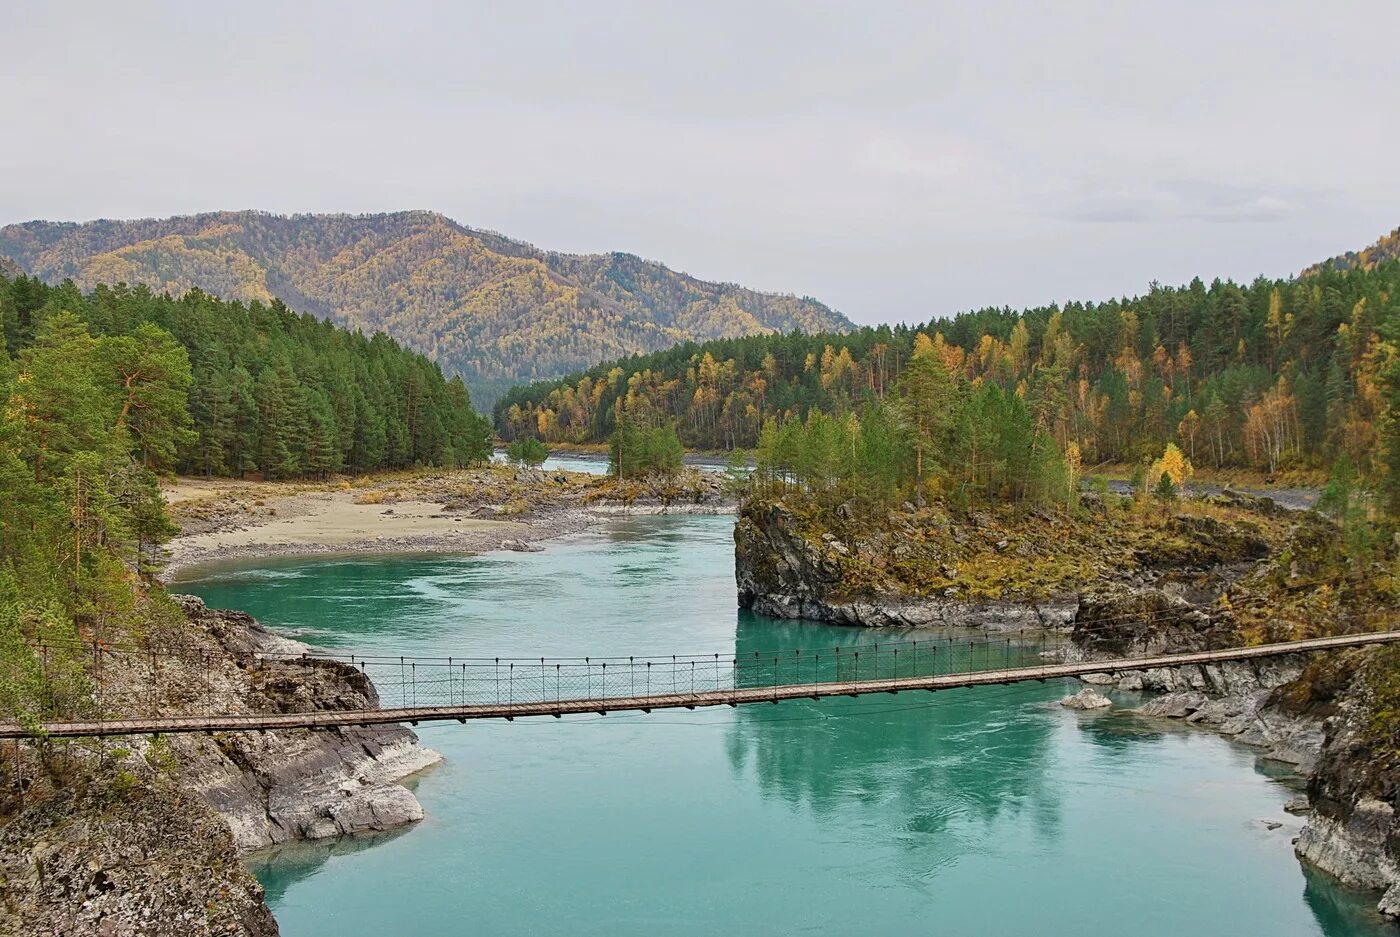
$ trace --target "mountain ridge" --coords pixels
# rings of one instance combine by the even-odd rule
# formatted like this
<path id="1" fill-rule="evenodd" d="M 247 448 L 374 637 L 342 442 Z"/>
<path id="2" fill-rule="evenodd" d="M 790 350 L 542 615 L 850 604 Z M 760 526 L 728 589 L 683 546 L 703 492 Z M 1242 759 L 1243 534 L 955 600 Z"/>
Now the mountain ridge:
<path id="1" fill-rule="evenodd" d="M 371 214 L 281 214 L 246 210 L 131 220 L 102 219 L 86 222 L 26 222 L 0 228 L 0 254 L 13 258 L 24 271 L 53 284 L 69 278 L 83 288 L 120 281 L 178 294 L 195 287 L 226 299 L 266 303 L 279 299 L 291 308 L 370 332 L 382 331 L 464 376 L 483 406 L 512 383 L 561 375 L 606 359 L 665 348 L 687 340 L 789 331 L 846 331 L 851 321 L 810 297 L 756 291 L 731 283 L 706 281 L 630 253 L 574 254 L 546 250 L 497 232 L 469 228 L 439 213 L 421 210 Z"/>

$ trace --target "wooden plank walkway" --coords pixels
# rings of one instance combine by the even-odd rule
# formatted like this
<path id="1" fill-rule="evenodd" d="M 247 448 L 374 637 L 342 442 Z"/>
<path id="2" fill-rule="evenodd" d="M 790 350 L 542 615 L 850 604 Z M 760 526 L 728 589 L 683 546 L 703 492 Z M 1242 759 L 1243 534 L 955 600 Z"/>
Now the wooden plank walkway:
<path id="1" fill-rule="evenodd" d="M 103 737 L 128 735 L 313 729 L 427 722 L 551 716 L 671 709 L 779 702 L 792 699 L 940 690 L 1074 677 L 1092 673 L 1113 673 L 1257 659 L 1378 644 L 1400 643 L 1400 630 L 1159 656 L 1024 666 L 1014 668 L 865 681 L 805 683 L 638 696 L 565 699 L 554 701 L 294 713 L 203 715 L 44 723 L 41 732 L 53 738 Z M 35 733 L 15 723 L 0 723 L 0 739 L 32 738 Z"/>

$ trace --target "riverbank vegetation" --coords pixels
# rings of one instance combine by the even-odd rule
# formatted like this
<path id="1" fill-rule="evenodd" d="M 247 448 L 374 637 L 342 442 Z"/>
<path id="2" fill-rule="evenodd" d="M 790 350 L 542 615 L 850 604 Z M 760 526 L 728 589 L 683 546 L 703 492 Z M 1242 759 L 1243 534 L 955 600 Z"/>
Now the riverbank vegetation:
<path id="1" fill-rule="evenodd" d="M 802 555 L 819 591 L 836 597 L 951 598 L 962 600 L 1032 600 L 1075 593 L 1095 583 L 1139 575 L 1198 578 L 1208 570 L 1248 562 L 1252 569 L 1233 586 L 1215 585 L 1217 599 L 1245 640 L 1283 640 L 1394 625 L 1399 606 L 1391 516 L 1374 489 L 1384 463 L 1373 458 L 1368 479 L 1345 452 L 1339 455 L 1313 514 L 1282 511 L 1270 501 L 1233 494 L 1186 498 L 1196 469 L 1187 453 L 1173 442 L 1135 467 L 1127 493 L 1112 492 L 1105 477 L 1088 474 L 1077 442 L 1060 434 L 1065 399 L 1053 374 L 1023 390 L 1008 391 L 995 382 L 971 380 L 951 362 L 947 343 L 919 332 L 909 361 L 885 394 L 836 415 L 812 409 L 803 420 L 767 420 L 755 451 L 756 468 L 747 479 L 740 531 L 752 543 L 780 543 L 783 554 Z M 755 569 L 763 565 L 762 546 L 743 551 Z M 1392 432 L 1382 399 L 1382 433 Z M 1390 368 L 1380 379 L 1383 392 L 1395 376 Z"/>
<path id="2" fill-rule="evenodd" d="M 673 424 L 685 446 L 713 448 L 754 447 L 771 420 L 781 428 L 819 411 L 839 420 L 873 402 L 891 402 L 923 336 L 954 380 L 974 387 L 985 416 L 994 421 L 1031 421 L 1065 452 L 1073 442 L 1084 465 L 1148 463 L 1173 442 L 1193 463 L 1209 469 L 1243 468 L 1268 474 L 1290 469 L 1326 470 L 1343 453 L 1368 477 L 1379 473 L 1388 373 L 1395 355 L 1389 339 L 1400 305 L 1400 263 L 1379 256 L 1350 270 L 1326 264 L 1296 279 L 1158 286 L 1135 298 L 1024 309 L 983 309 L 915 327 L 862 328 L 845 335 L 770 335 L 682 345 L 664 352 L 606 363 L 568 379 L 516 388 L 494 410 L 498 430 L 506 439 L 529 434 L 553 443 L 600 441 L 614 430 L 619 413 L 649 425 Z"/>
<path id="3" fill-rule="evenodd" d="M 511 441 L 506 448 L 506 456 L 513 465 L 533 468 L 541 466 L 549 456 L 549 449 L 545 444 L 533 437 L 525 437 Z"/>
<path id="4" fill-rule="evenodd" d="M 37 320 L 14 354 L 0 346 L 0 597 L 0 713 L 12 718 L 82 706 L 85 698 L 79 641 L 107 640 L 114 631 L 146 630 L 165 618 L 166 608 L 140 577 L 149 569 L 150 550 L 174 531 L 166 517 L 153 470 L 169 466 L 192 432 L 186 404 L 192 376 L 186 351 L 168 333 L 149 323 L 138 324 L 127 334 L 93 335 L 81 318 L 68 311 L 51 310 Z"/>
<path id="5" fill-rule="evenodd" d="M 421 465 L 453 467 L 490 458 L 489 426 L 474 412 L 461 381 L 445 379 L 438 367 L 381 336 L 367 338 L 273 305 L 228 303 L 194 291 L 178 300 L 137 289 L 99 287 L 90 293 L 16 276 L 0 279 L 0 716 L 29 720 L 50 712 L 78 713 L 93 705 L 84 683 L 90 649 L 115 640 L 139 640 L 179 626 L 180 617 L 150 578 L 159 559 L 159 545 L 175 532 L 161 495 L 157 475 L 174 471 L 216 475 L 315 479 L 338 473 Z"/>
<path id="6" fill-rule="evenodd" d="M 126 413 L 143 464 L 190 474 L 235 476 L 255 472 L 266 478 L 313 477 L 422 465 L 459 466 L 490 458 L 490 425 L 474 411 L 461 379 L 446 379 L 436 365 L 381 335 L 369 337 L 287 309 L 281 304 L 225 302 L 193 289 L 178 300 L 140 288 L 99 286 L 86 295 L 70 284 L 51 288 L 32 278 L 0 279 L 0 325 L 10 357 L 30 349 L 50 320 L 67 313 L 98 340 L 159 348 L 162 362 L 178 351 L 183 357 L 184 412 L 160 438 L 151 437 L 144 414 L 154 411 L 137 398 Z M 122 373 L 122 379 L 145 393 L 160 393 L 171 375 L 147 368 Z"/>
<path id="7" fill-rule="evenodd" d="M 625 417 L 618 423 L 609 440 L 609 473 L 619 479 L 644 477 L 650 475 L 672 476 L 680 471 L 684 464 L 684 449 L 673 427 L 669 425 L 653 426 L 642 425 Z"/>

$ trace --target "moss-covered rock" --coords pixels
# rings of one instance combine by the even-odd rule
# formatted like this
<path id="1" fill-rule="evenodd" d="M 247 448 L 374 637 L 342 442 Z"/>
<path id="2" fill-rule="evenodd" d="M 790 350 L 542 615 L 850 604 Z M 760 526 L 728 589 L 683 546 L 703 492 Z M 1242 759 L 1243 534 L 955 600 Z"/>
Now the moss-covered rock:
<path id="1" fill-rule="evenodd" d="M 1011 507 L 957 518 L 937 504 L 921 508 L 912 505 L 877 516 L 864 515 L 850 505 L 824 506 L 799 493 L 780 499 L 749 497 L 742 506 L 736 532 L 736 569 L 742 605 L 767 612 L 847 621 L 852 604 L 883 606 L 933 603 L 975 605 L 1062 603 L 1099 582 L 1195 575 L 1229 565 L 1257 561 L 1284 539 L 1291 520 L 1277 514 L 1260 518 L 1233 504 L 1214 507 L 1194 505 L 1175 513 L 1102 503 L 1099 510 L 1068 512 Z M 907 624 L 908 615 L 877 615 L 878 623 Z"/>

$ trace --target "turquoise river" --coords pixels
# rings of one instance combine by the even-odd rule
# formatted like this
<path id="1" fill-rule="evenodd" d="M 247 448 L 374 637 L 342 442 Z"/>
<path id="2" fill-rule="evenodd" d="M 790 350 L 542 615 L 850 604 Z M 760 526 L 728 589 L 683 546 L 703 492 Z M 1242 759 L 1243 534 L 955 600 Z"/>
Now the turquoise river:
<path id="1" fill-rule="evenodd" d="M 422 727 L 419 735 L 446 760 L 412 782 L 428 818 L 399 835 L 288 849 L 252 860 L 286 937 L 384 937 L 388 935 L 727 935 L 799 934 L 1182 935 L 1380 935 L 1394 932 L 1371 914 L 1369 901 L 1301 869 L 1289 846 L 1302 822 L 1281 810 L 1292 791 L 1249 751 L 1213 735 L 1118 714 L 1084 715 L 1056 706 L 1069 684 L 1030 685 L 722 709 Z M 205 570 L 179 584 L 214 605 L 241 608 L 320 647 L 360 652 L 475 655 L 654 655 L 826 647 L 872 641 L 870 632 L 810 623 L 774 622 L 736 611 L 730 517 L 657 517 L 620 520 L 537 553 L 287 560 Z"/>

